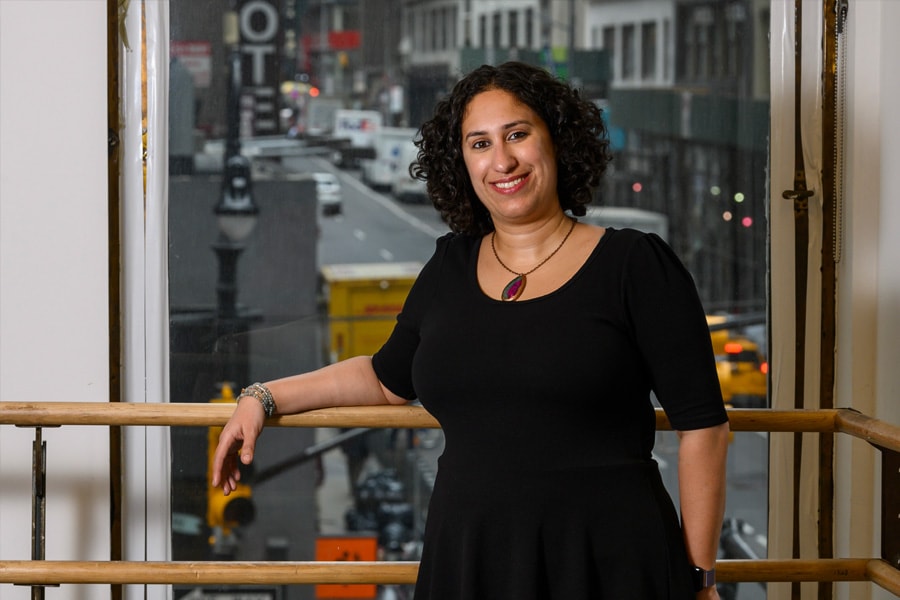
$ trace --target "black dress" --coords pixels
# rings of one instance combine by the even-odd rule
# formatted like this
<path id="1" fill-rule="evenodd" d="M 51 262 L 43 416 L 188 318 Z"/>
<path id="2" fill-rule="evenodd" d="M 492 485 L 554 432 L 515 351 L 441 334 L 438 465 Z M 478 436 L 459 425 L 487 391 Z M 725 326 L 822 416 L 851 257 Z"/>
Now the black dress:
<path id="1" fill-rule="evenodd" d="M 656 423 L 649 393 L 654 391 L 675 429 L 686 430 L 717 425 L 727 421 L 716 373 L 707 323 L 692 278 L 671 250 L 658 236 L 608 228 L 584 265 L 566 284 L 546 296 L 507 304 L 487 296 L 478 286 L 476 270 L 480 239 L 451 233 L 439 239 L 436 252 L 417 278 L 390 338 L 372 360 L 381 383 L 400 396 L 417 399 L 441 422 L 446 442 L 429 508 L 415 600 L 688 600 L 694 597 L 678 516 L 651 457 Z"/>

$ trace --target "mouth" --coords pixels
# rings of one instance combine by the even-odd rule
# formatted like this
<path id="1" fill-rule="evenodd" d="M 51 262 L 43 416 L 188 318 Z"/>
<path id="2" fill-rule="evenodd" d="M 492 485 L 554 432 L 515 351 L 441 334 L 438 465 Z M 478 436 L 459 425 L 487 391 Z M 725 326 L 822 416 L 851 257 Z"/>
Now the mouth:
<path id="1" fill-rule="evenodd" d="M 527 177 L 527 175 L 523 175 L 515 178 L 502 181 L 498 181 L 491 184 L 499 190 L 504 192 L 508 192 L 516 190 L 523 184 Z"/>

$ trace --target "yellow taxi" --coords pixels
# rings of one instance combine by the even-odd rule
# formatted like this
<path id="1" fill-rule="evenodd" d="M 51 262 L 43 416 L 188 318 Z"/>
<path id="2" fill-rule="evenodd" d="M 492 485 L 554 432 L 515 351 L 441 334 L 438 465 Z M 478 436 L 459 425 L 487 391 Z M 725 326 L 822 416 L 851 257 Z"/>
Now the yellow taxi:
<path id="1" fill-rule="evenodd" d="M 768 364 L 760 350 L 758 344 L 747 337 L 736 334 L 730 326 L 731 322 L 728 317 L 719 315 L 707 315 L 720 385 L 725 403 L 736 408 L 765 408 L 768 404 Z"/>

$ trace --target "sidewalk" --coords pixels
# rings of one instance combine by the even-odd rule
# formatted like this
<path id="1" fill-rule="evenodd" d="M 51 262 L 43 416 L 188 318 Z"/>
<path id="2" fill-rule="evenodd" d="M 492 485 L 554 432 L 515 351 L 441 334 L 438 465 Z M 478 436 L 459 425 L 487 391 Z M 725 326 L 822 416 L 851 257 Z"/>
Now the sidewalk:
<path id="1" fill-rule="evenodd" d="M 346 533 L 344 522 L 344 515 L 353 505 L 353 499 L 350 489 L 347 461 L 341 448 L 337 447 L 326 452 L 322 456 L 322 482 L 316 490 L 316 496 L 318 515 L 318 529 L 319 535 L 338 535 Z M 337 435 L 338 430 L 327 428 L 318 428 L 315 432 L 315 443 L 321 443 Z"/>

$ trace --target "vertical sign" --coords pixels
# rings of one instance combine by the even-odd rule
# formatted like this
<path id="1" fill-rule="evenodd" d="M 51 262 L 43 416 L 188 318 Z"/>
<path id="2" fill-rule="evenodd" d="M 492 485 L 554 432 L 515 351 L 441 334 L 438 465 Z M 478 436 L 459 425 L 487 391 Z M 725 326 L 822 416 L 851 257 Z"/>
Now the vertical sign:
<path id="1" fill-rule="evenodd" d="M 280 50 L 282 46 L 283 34 L 281 23 L 281 0 L 242 0 L 240 4 L 239 21 L 242 56 L 242 89 L 245 97 L 242 101 L 242 112 L 248 109 L 251 134 L 255 136 L 277 134 L 279 127 L 278 117 L 279 109 Z"/>

